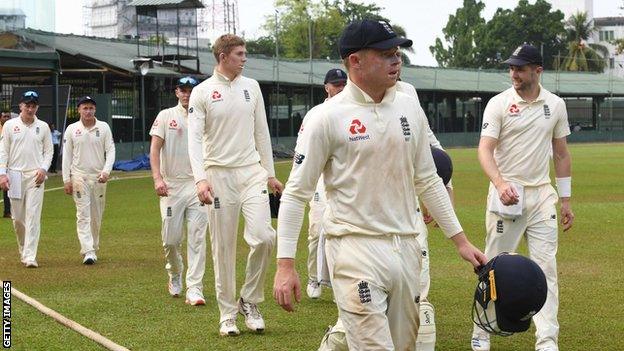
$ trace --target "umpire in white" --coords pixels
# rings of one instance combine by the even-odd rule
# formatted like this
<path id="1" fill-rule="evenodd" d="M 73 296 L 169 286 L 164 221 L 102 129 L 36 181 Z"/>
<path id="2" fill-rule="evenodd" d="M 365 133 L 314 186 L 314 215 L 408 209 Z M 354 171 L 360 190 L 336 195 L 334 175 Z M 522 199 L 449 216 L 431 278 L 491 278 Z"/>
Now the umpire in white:
<path id="1" fill-rule="evenodd" d="M 156 118 L 151 129 L 150 161 L 156 194 L 160 197 L 160 209 L 162 221 L 162 240 L 166 263 L 165 268 L 169 276 L 168 291 L 171 296 L 176 297 L 183 292 L 182 276 L 184 269 L 182 254 L 183 226 L 186 221 L 187 233 L 187 246 L 186 297 L 185 302 L 193 306 L 206 304 L 203 294 L 203 280 L 206 262 L 206 232 L 208 224 L 208 216 L 207 209 L 198 199 L 188 152 L 188 108 L 191 91 L 198 83 L 194 77 L 182 77 L 176 82 L 175 94 L 179 103 L 175 106 L 161 111 Z"/>
<path id="2" fill-rule="evenodd" d="M 387 22 L 365 20 L 351 23 L 343 32 L 340 42 L 340 52 L 347 69 L 349 80 L 343 92 L 308 112 L 305 128 L 298 137 L 293 167 L 282 199 L 278 222 L 278 265 L 274 285 L 274 297 L 285 310 L 294 311 L 293 292 L 297 301 L 301 298 L 301 284 L 294 266 L 294 259 L 306 201 L 311 198 L 318 178 L 323 172 L 328 203 L 323 224 L 327 238 L 325 245 L 330 275 L 340 318 L 344 325 L 349 348 L 353 350 L 415 350 L 418 327 L 420 256 L 421 249 L 416 238 L 418 234 L 416 195 L 420 196 L 438 222 L 445 235 L 453 240 L 461 256 L 475 266 L 486 263 L 486 257 L 468 241 L 457 219 L 441 179 L 437 176 L 428 141 L 426 116 L 414 98 L 397 91 L 395 86 L 401 65 L 400 47 L 411 47 L 411 40 L 398 37 Z"/>
<path id="3" fill-rule="evenodd" d="M 35 91 L 27 91 L 21 95 L 19 106 L 20 110 L 20 117 L 11 119 L 4 124 L 0 138 L 0 188 L 9 192 L 14 229 L 16 233 L 21 261 L 27 268 L 37 268 L 38 264 L 36 260 L 37 251 L 40 234 L 40 224 L 46 173 L 51 163 L 53 152 L 50 129 L 47 123 L 38 119 L 36 115 L 39 105 L 39 94 Z"/>
<path id="4" fill-rule="evenodd" d="M 556 204 L 561 201 L 560 219 L 564 232 L 572 227 L 574 216 L 570 208 L 571 186 L 571 160 L 565 137 L 570 134 L 565 101 L 543 88 L 539 83 L 543 71 L 541 55 L 536 47 L 524 44 L 518 47 L 507 61 L 512 87 L 493 97 L 487 104 L 484 114 L 478 155 L 481 166 L 490 180 L 486 214 L 486 257 L 491 258 L 502 252 L 514 252 L 522 237 L 526 238 L 530 257 L 541 267 L 547 277 L 548 291 L 546 303 L 539 313 L 532 318 L 537 328 L 535 349 L 541 351 L 558 351 L 558 340 L 559 326 L 557 318 L 558 304 L 558 290 L 556 256 L 558 245 L 558 228 Z M 485 351 L 490 349 L 490 336 L 475 325 L 471 343 L 472 350 Z M 548 173 L 552 149 L 557 187 L 557 192 L 553 187 Z"/>
<path id="5" fill-rule="evenodd" d="M 265 330 L 265 323 L 257 305 L 264 300 L 264 283 L 275 240 L 275 232 L 271 225 L 269 199 L 267 186 L 274 192 L 281 192 L 283 186 L 275 177 L 271 144 L 263 98 L 258 82 L 241 75 L 246 61 L 245 41 L 236 35 L 226 34 L 216 40 L 212 48 L 217 64 L 211 77 L 197 86 L 192 92 L 189 105 L 189 151 L 192 168 L 200 200 L 209 205 L 209 225 L 215 276 L 215 289 L 220 312 L 220 335 L 233 336 L 240 333 L 236 323 L 237 312 L 245 316 L 245 325 L 252 331 L 261 332 Z M 237 304 L 236 293 L 236 247 L 239 219 L 241 211 L 245 221 L 244 239 L 250 248 L 244 281 Z"/>
<path id="6" fill-rule="evenodd" d="M 96 101 L 89 96 L 85 96 L 79 99 L 77 106 L 80 116 L 80 120 L 68 126 L 65 131 L 63 141 L 63 152 L 62 171 L 65 193 L 72 196 L 76 205 L 77 231 L 81 247 L 80 252 L 83 256 L 83 264 L 92 265 L 97 261 L 97 252 L 99 245 L 102 218 L 105 206 L 106 186 L 115 158 L 115 146 L 109 125 L 105 122 L 97 120 L 95 115 L 96 109 Z"/>

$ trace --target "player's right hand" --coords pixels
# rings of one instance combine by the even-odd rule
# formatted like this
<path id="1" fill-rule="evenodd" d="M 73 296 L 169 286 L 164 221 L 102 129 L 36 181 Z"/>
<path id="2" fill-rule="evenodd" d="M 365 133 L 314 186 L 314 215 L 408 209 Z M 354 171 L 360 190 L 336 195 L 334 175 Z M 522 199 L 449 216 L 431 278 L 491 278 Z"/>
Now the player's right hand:
<path id="1" fill-rule="evenodd" d="M 71 181 L 64 183 L 64 192 L 68 195 L 72 195 L 73 193 L 73 186 Z"/>
<path id="2" fill-rule="evenodd" d="M 0 188 L 5 191 L 8 191 L 10 186 L 9 179 L 7 175 L 0 175 Z"/>
<path id="3" fill-rule="evenodd" d="M 213 197 L 212 188 L 210 184 L 209 184 L 207 180 L 201 180 L 196 184 L 198 197 L 201 203 L 209 205 L 213 203 Z"/>
<path id="4" fill-rule="evenodd" d="M 294 312 L 294 302 L 300 302 L 301 298 L 301 285 L 298 274 L 294 266 L 294 259 L 288 258 L 278 259 L 277 269 L 274 280 L 273 296 L 278 304 L 285 310 L 289 312 Z M 294 301 L 293 298 L 293 293 L 294 295 Z"/>
<path id="5" fill-rule="evenodd" d="M 164 197 L 168 196 L 168 189 L 166 184 L 162 178 L 159 178 L 154 181 L 155 185 L 154 183 L 155 190 L 158 196 Z"/>
<path id="6" fill-rule="evenodd" d="M 519 196 L 513 185 L 503 180 L 496 188 L 498 192 L 499 198 L 502 204 L 506 206 L 514 205 L 519 202 Z"/>

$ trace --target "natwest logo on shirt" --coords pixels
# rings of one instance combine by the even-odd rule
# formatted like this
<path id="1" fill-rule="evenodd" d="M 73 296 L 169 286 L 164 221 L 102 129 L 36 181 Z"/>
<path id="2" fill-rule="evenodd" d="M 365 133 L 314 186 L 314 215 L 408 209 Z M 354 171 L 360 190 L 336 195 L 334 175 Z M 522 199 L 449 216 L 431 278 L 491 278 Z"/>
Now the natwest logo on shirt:
<path id="1" fill-rule="evenodd" d="M 354 136 L 349 136 L 349 141 L 353 141 L 366 140 L 370 139 L 370 135 L 366 134 L 365 134 L 367 129 L 365 125 L 358 119 L 353 119 L 349 127 L 349 133 Z"/>
<path id="2" fill-rule="evenodd" d="M 178 125 L 175 119 L 173 121 L 172 119 L 170 123 L 169 124 L 169 129 L 177 129 L 178 127 Z"/>
<path id="3" fill-rule="evenodd" d="M 218 101 L 222 101 L 223 99 L 221 94 L 216 90 L 215 89 L 212 93 L 211 97 L 213 101 L 214 102 Z"/>
<path id="4" fill-rule="evenodd" d="M 19 133 L 21 131 L 19 127 L 19 126 L 16 125 L 13 129 L 13 133 Z"/>
<path id="5" fill-rule="evenodd" d="M 81 136 L 82 134 L 82 133 L 81 129 L 76 129 L 75 134 L 75 136 Z"/>
<path id="6" fill-rule="evenodd" d="M 512 116 L 518 116 L 520 112 L 520 111 L 519 107 L 515 104 L 511 104 L 508 111 L 509 111 L 511 117 Z"/>

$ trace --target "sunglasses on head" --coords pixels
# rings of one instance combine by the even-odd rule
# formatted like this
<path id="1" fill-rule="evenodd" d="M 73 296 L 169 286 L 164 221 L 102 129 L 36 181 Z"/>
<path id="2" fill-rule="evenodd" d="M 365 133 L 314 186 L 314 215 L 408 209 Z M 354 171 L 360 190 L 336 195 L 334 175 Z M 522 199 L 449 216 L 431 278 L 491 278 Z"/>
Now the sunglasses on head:
<path id="1" fill-rule="evenodd" d="M 178 80 L 178 85 L 190 85 L 194 86 L 198 84 L 197 80 L 191 77 L 183 77 Z"/>
<path id="2" fill-rule="evenodd" d="M 38 98 L 39 96 L 37 92 L 33 91 L 28 91 L 23 94 L 23 97 L 31 97 Z"/>

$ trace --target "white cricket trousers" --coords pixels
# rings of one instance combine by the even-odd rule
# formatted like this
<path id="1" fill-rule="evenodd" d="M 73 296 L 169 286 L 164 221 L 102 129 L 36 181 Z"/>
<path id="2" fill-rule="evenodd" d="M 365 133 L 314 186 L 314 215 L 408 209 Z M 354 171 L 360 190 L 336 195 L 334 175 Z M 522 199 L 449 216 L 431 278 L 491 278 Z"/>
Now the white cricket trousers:
<path id="1" fill-rule="evenodd" d="M 106 188 L 106 183 L 99 183 L 96 176 L 72 175 L 73 198 L 76 206 L 76 215 L 77 233 L 81 248 L 79 252 L 83 255 L 91 251 L 97 251 L 99 248 L 99 241 L 102 218 L 105 206 Z"/>
<path id="2" fill-rule="evenodd" d="M 36 187 L 35 183 L 36 175 L 36 171 L 22 172 L 22 185 L 10 184 L 10 186 L 21 186 L 21 199 L 10 198 L 13 223 L 16 234 L 20 258 L 22 262 L 32 261 L 36 260 L 40 231 L 41 212 L 42 210 L 45 182 Z"/>
<path id="3" fill-rule="evenodd" d="M 165 182 L 167 186 L 169 195 L 160 199 L 160 206 L 162 225 L 161 235 L 165 257 L 165 267 L 170 277 L 181 274 L 184 270 L 184 264 L 182 256 L 182 246 L 184 224 L 186 220 L 187 238 L 187 258 L 186 285 L 187 289 L 195 287 L 202 290 L 206 263 L 206 234 L 208 223 L 208 212 L 207 207 L 201 204 L 197 196 L 196 188 L 193 179 L 183 180 L 174 180 L 166 179 Z"/>
<path id="4" fill-rule="evenodd" d="M 558 228 L 556 204 L 558 200 L 557 193 L 549 183 L 538 187 L 524 187 L 525 196 L 522 216 L 514 220 L 502 218 L 486 210 L 486 228 L 487 232 L 485 254 L 490 259 L 502 252 L 515 252 L 522 237 L 526 238 L 530 258 L 536 262 L 545 273 L 548 289 L 547 298 L 544 306 L 533 318 L 536 328 L 536 340 L 535 349 L 549 348 L 553 350 L 558 350 L 558 342 L 559 324 L 557 319 L 558 307 L 558 289 L 556 255 L 558 247 Z M 488 334 L 475 325 L 473 334 L 477 335 L 481 338 L 487 338 Z M 492 199 L 488 196 L 488 207 Z"/>
<path id="5" fill-rule="evenodd" d="M 326 251 L 334 294 L 339 311 L 339 318 L 344 325 L 349 350 L 414 350 L 419 324 L 420 265 L 421 251 L 415 235 L 381 235 L 377 236 L 351 234 L 340 236 L 326 235 Z"/>
<path id="6" fill-rule="evenodd" d="M 245 280 L 241 288 L 240 295 L 246 302 L 257 303 L 264 301 L 264 285 L 267 269 L 272 257 L 272 252 L 277 235 L 271 225 L 270 207 L 267 186 L 268 174 L 259 164 L 233 168 L 223 167 L 210 167 L 206 170 L 207 178 L 213 188 L 214 202 L 209 208 L 209 220 L 211 244 L 214 266 L 216 296 L 220 312 L 220 322 L 229 319 L 235 319 L 238 311 L 236 295 L 236 247 L 240 212 L 245 220 L 244 239 L 250 248 L 247 260 Z"/>
<path id="7" fill-rule="evenodd" d="M 308 275 L 308 280 L 318 282 L 320 281 L 318 273 L 317 263 L 318 255 L 318 249 L 320 233 L 322 229 L 322 224 L 323 214 L 326 207 L 326 203 L 321 201 L 313 201 L 310 202 L 310 209 L 308 215 L 309 226 L 308 235 L 308 257 L 307 261 Z"/>

